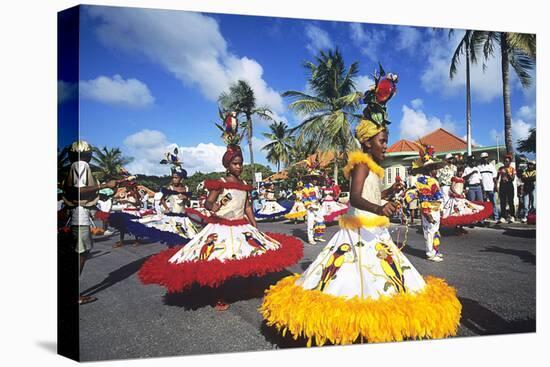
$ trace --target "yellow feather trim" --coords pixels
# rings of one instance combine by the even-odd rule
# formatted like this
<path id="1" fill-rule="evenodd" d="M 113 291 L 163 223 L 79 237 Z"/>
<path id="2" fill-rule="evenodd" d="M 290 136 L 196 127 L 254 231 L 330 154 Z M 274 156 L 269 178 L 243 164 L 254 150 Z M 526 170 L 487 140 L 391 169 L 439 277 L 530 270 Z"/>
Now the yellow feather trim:
<path id="1" fill-rule="evenodd" d="M 339 224 L 342 229 L 353 229 L 375 227 L 385 227 L 389 226 L 390 222 L 388 217 L 382 216 L 374 216 L 352 215 L 342 215 L 339 219 Z"/>
<path id="2" fill-rule="evenodd" d="M 371 157 L 371 156 L 361 151 L 354 151 L 349 153 L 348 157 L 348 161 L 346 165 L 343 170 L 344 175 L 348 180 L 350 175 L 353 168 L 358 164 L 366 164 L 370 170 L 374 172 L 378 176 L 383 179 L 384 175 L 384 169 L 377 164 Z"/>
<path id="3" fill-rule="evenodd" d="M 289 213 L 283 216 L 287 219 L 293 219 L 302 218 L 306 216 L 307 212 L 308 211 L 299 211 L 301 212 Z"/>
<path id="4" fill-rule="evenodd" d="M 303 337 L 319 345 L 329 342 L 333 344 L 348 344 L 365 340 L 369 342 L 379 342 L 400 341 L 406 339 L 442 338 L 456 335 L 460 320 L 462 307 L 456 295 L 456 291 L 442 279 L 429 276 L 425 278 L 427 285 L 422 291 L 415 293 L 399 293 L 390 297 L 384 296 L 376 300 L 370 298 L 364 299 L 357 297 L 348 299 L 327 294 L 317 290 L 307 290 L 295 284 L 298 275 L 292 275 L 284 278 L 267 290 L 260 311 L 269 326 L 290 332 L 294 338 Z"/>

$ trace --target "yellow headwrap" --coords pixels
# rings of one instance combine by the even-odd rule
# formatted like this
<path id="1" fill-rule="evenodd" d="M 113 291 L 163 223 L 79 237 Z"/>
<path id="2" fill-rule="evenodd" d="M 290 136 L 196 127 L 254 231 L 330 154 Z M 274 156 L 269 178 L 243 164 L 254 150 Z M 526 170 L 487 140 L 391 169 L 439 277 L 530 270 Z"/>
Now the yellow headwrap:
<path id="1" fill-rule="evenodd" d="M 360 143 L 363 143 L 380 132 L 386 129 L 386 127 L 384 124 L 378 125 L 372 121 L 367 119 L 361 119 L 360 123 L 357 125 L 355 134 Z"/>

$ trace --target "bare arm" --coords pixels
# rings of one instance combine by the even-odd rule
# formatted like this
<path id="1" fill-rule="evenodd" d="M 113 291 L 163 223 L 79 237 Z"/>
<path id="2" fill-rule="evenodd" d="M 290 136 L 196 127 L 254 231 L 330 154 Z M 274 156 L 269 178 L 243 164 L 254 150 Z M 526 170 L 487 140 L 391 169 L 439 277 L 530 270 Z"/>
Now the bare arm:
<path id="1" fill-rule="evenodd" d="M 394 204 L 390 202 L 382 206 L 376 204 L 364 199 L 362 196 L 362 192 L 365 180 L 370 172 L 366 164 L 358 164 L 353 169 L 351 173 L 350 200 L 350 205 L 358 209 L 368 211 L 380 215 L 389 216 L 395 212 L 396 208 Z"/>
<path id="2" fill-rule="evenodd" d="M 220 206 L 216 201 L 220 193 L 218 190 L 211 190 L 209 193 L 204 205 L 205 208 L 210 211 L 215 212 L 219 210 Z"/>
<path id="3" fill-rule="evenodd" d="M 251 225 L 252 225 L 255 227 L 257 227 L 257 225 L 253 211 L 250 200 L 247 196 L 247 198 L 245 206 L 245 214 L 247 217 Z"/>

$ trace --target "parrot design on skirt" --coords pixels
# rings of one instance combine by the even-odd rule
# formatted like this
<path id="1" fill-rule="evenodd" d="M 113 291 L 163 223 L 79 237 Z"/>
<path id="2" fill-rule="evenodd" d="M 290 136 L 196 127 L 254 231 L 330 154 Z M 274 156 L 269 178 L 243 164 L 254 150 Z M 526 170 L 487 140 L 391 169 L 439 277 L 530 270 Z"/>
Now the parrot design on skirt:
<path id="1" fill-rule="evenodd" d="M 218 235 L 215 233 L 211 233 L 213 234 L 208 235 L 205 242 L 201 248 L 200 251 L 199 256 L 199 260 L 208 260 L 211 255 L 215 249 L 215 243 L 218 239 Z"/>
<path id="2" fill-rule="evenodd" d="M 394 287 L 398 293 L 406 293 L 405 283 L 405 279 L 403 274 L 403 270 L 399 262 L 395 260 L 393 252 L 387 244 L 382 243 L 378 243 L 375 245 L 375 249 L 377 252 L 377 256 L 381 261 L 381 265 L 382 269 L 389 279 L 390 280 L 389 285 Z M 383 287 L 386 291 L 387 286 Z"/>
<path id="3" fill-rule="evenodd" d="M 337 272 L 343 264 L 345 259 L 344 255 L 351 250 L 351 245 L 347 243 L 342 243 L 337 249 L 330 257 L 326 263 L 325 263 L 319 283 L 317 286 L 317 290 L 323 291 L 327 285 L 335 276 Z"/>
<path id="4" fill-rule="evenodd" d="M 255 238 L 253 236 L 251 232 L 244 232 L 243 234 L 248 244 L 254 248 L 254 253 L 259 252 L 264 252 L 267 250 L 263 244 Z"/>

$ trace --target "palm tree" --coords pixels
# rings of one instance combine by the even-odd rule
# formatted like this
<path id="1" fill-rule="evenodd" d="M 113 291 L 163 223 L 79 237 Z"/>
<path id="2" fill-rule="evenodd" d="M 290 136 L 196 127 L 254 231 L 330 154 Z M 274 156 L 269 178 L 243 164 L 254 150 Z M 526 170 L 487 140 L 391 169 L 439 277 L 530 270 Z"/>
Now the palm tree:
<path id="1" fill-rule="evenodd" d="M 120 168 L 129 163 L 132 162 L 133 158 L 123 156 L 121 150 L 118 148 L 114 148 L 108 149 L 106 146 L 101 149 L 94 147 L 93 150 L 94 155 L 92 158 L 92 162 L 96 163 L 97 168 L 99 175 L 102 180 L 107 180 L 120 178 Z"/>
<path id="2" fill-rule="evenodd" d="M 520 152 L 529 153 L 536 153 L 536 128 L 532 128 L 529 130 L 529 134 L 525 139 L 519 140 L 518 141 L 518 149 Z"/>
<path id="3" fill-rule="evenodd" d="M 512 127 L 509 78 L 510 80 L 510 65 L 514 69 L 523 87 L 528 88 L 532 83 L 532 78 L 530 72 L 534 69 L 536 61 L 536 36 L 533 34 L 529 34 L 502 32 L 497 32 L 483 31 L 481 36 L 475 41 L 483 47 L 485 60 L 494 55 L 495 44 L 500 47 L 502 78 L 504 117 L 504 123 L 505 143 L 508 154 L 514 152 L 512 133 Z"/>
<path id="4" fill-rule="evenodd" d="M 310 94 L 298 91 L 287 91 L 282 94 L 283 97 L 289 97 L 294 100 L 288 107 L 304 117 L 303 121 L 290 131 L 298 131 L 297 141 L 317 139 L 319 148 L 332 151 L 338 156 L 342 152 L 344 156 L 351 150 L 358 147 L 352 132 L 351 123 L 361 117 L 355 113 L 363 94 L 355 90 L 354 78 L 358 72 L 358 62 L 353 62 L 347 70 L 342 56 L 339 49 L 322 51 L 315 58 L 315 62 L 305 62 L 304 66 L 308 74 L 308 83 L 312 91 Z M 335 161 L 334 174 L 334 179 L 337 184 L 338 165 Z"/>
<path id="5" fill-rule="evenodd" d="M 291 153 L 293 145 L 293 139 L 286 124 L 282 121 L 278 123 L 276 121 L 269 126 L 271 132 L 261 134 L 265 137 L 271 140 L 271 142 L 264 146 L 261 150 L 267 151 L 267 160 L 272 163 L 277 164 L 277 172 L 280 172 L 280 165 L 281 161 L 286 167 L 290 163 Z"/>
<path id="6" fill-rule="evenodd" d="M 470 76 L 470 62 L 475 63 L 477 62 L 477 54 L 479 50 L 480 41 L 483 37 L 483 32 L 466 30 L 464 36 L 460 41 L 453 55 L 451 62 L 449 75 L 452 80 L 457 72 L 457 67 L 460 61 L 461 55 L 465 54 L 466 70 L 466 113 L 467 147 L 467 154 L 471 156 L 471 99 Z M 450 29 L 449 32 L 449 38 L 453 35 L 454 30 Z"/>
<path id="7" fill-rule="evenodd" d="M 250 86 L 245 80 L 239 80 L 229 86 L 229 92 L 224 92 L 218 97 L 218 101 L 226 111 L 235 111 L 239 115 L 244 115 L 245 120 L 241 125 L 243 132 L 247 137 L 251 164 L 253 168 L 253 184 L 255 184 L 255 170 L 252 144 L 253 132 L 253 116 L 257 116 L 263 119 L 269 120 L 273 120 L 271 116 L 272 112 L 267 106 L 256 107 L 256 101 L 253 89 Z"/>
<path id="8" fill-rule="evenodd" d="M 290 153 L 291 157 L 291 161 L 296 163 L 302 161 L 306 159 L 313 154 L 318 150 L 318 139 L 311 139 L 298 141 L 293 136 L 293 145 Z"/>

